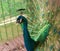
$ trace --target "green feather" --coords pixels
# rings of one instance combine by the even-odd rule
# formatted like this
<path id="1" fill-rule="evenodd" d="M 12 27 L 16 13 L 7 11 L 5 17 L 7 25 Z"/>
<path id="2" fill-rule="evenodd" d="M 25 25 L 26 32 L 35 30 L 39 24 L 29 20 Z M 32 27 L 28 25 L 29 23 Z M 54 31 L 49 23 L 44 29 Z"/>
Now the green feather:
<path id="1" fill-rule="evenodd" d="M 47 24 L 39 31 L 37 36 L 33 38 L 32 36 L 32 40 L 33 39 L 36 41 L 40 41 L 40 42 L 45 40 L 47 35 L 48 35 L 49 30 L 51 26 L 50 24 Z"/>

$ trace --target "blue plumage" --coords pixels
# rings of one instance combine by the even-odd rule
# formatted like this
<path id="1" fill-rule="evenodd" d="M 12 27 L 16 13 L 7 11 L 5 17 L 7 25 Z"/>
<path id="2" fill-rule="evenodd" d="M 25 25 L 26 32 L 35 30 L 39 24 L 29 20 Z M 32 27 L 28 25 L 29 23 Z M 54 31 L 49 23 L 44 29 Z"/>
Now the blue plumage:
<path id="1" fill-rule="evenodd" d="M 36 42 L 32 39 L 31 38 L 28 31 L 28 27 L 27 24 L 28 24 L 27 20 L 24 16 L 20 16 L 17 18 L 17 22 L 20 24 L 19 20 L 22 19 L 22 22 L 20 23 L 23 23 L 23 34 L 25 46 L 27 50 L 28 51 L 34 51 L 34 48 L 36 44 Z"/>

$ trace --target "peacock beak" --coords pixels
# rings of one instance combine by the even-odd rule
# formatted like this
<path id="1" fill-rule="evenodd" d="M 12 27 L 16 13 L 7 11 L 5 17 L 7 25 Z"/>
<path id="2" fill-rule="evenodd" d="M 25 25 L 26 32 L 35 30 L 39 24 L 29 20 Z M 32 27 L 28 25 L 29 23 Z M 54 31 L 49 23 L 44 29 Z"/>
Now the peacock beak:
<path id="1" fill-rule="evenodd" d="M 22 19 L 20 19 L 20 23 L 22 23 Z"/>

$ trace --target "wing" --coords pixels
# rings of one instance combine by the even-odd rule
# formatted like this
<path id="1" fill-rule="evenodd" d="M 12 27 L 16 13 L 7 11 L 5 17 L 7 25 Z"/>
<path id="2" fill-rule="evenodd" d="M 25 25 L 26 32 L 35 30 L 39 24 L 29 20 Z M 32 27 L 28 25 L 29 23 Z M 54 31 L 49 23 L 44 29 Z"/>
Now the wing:
<path id="1" fill-rule="evenodd" d="M 48 20 L 46 20 L 46 19 L 39 16 L 40 17 L 36 16 L 37 17 L 33 16 L 35 17 L 29 16 L 28 19 L 28 29 L 32 39 L 34 39 L 36 41 L 42 41 L 40 40 L 44 41 L 46 38 L 48 34 L 49 30 L 51 26 L 48 22 Z"/>
<path id="2" fill-rule="evenodd" d="M 32 39 L 34 39 L 36 41 L 40 41 L 45 39 L 45 37 L 49 34 L 46 32 L 50 32 L 48 31 L 50 27 L 50 25 L 46 16 L 44 9 L 41 10 L 41 9 L 38 4 L 36 7 L 34 4 L 30 3 L 31 6 L 28 6 L 28 18 L 27 16 L 28 22 L 28 29 Z M 35 2 L 35 4 L 36 4 L 36 3 Z M 34 7 L 33 8 L 33 6 L 34 6 Z M 44 16 L 44 14 L 45 14 L 45 15 Z"/>

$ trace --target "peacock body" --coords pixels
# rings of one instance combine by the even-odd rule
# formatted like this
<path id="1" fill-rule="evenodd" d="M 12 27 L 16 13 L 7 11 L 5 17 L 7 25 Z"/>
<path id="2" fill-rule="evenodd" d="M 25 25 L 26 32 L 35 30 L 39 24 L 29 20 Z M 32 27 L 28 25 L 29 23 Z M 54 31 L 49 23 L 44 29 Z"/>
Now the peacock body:
<path id="1" fill-rule="evenodd" d="M 48 32 L 50 27 L 50 24 L 46 24 L 39 32 L 36 33 L 38 33 L 36 37 L 34 34 L 34 37 L 29 34 L 28 26 L 28 22 L 26 18 L 24 16 L 20 16 L 16 19 L 18 20 L 22 19 L 22 24 L 21 25 L 22 27 L 24 40 L 26 49 L 28 50 L 26 51 L 34 51 L 34 48 L 38 41 L 40 42 L 40 43 L 45 41 L 46 37 L 48 36 Z"/>
<path id="2" fill-rule="evenodd" d="M 26 18 L 28 20 L 28 31 L 29 31 L 29 34 L 30 36 L 34 41 L 39 41 L 39 42 L 42 42 L 45 41 L 44 45 L 43 46 L 38 45 L 40 49 L 39 51 L 42 51 L 43 48 L 43 51 L 49 51 L 50 50 L 51 51 L 51 49 L 52 49 L 52 51 L 58 51 L 58 49 L 60 49 L 59 47 L 58 49 L 56 48 L 56 44 L 58 44 L 60 42 L 59 39 L 60 39 L 60 36 L 59 35 L 58 36 L 56 32 L 53 33 L 53 31 L 57 26 L 59 31 L 60 30 L 60 28 L 59 28 L 60 26 L 59 26 L 59 21 L 58 21 L 60 17 L 59 16 L 60 16 L 60 8 L 58 3 L 59 1 L 57 0 L 52 1 L 52 0 L 26 0 L 27 1 L 27 9 L 26 10 L 27 10 L 27 15 L 28 17 Z M 47 42 L 45 41 L 46 37 L 48 36 L 48 39 Z M 51 27 L 51 30 L 50 30 L 50 27 Z M 52 26 L 50 24 L 52 24 Z M 51 31 L 49 32 L 49 30 Z M 45 3 L 43 4 L 43 3 Z M 58 6 L 56 7 L 56 6 Z M 43 47 L 41 48 L 41 47 Z M 55 34 L 54 34 L 55 33 Z M 49 36 L 48 36 L 49 35 Z M 58 47 L 58 46 L 57 46 Z M 60 47 L 60 46 L 59 46 Z M 51 48 L 52 47 L 52 48 Z M 56 49 L 57 49 L 57 50 Z"/>
<path id="3" fill-rule="evenodd" d="M 22 22 L 23 26 L 22 24 L 23 34 L 25 46 L 27 50 L 28 51 L 34 51 L 34 47 L 36 43 L 30 36 L 28 31 L 28 27 L 27 24 L 28 24 L 27 20 L 24 16 L 20 16 L 16 19 L 18 20 L 23 19 L 23 24 Z"/>

